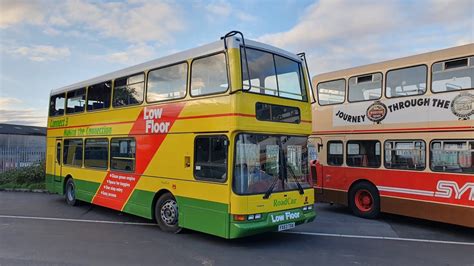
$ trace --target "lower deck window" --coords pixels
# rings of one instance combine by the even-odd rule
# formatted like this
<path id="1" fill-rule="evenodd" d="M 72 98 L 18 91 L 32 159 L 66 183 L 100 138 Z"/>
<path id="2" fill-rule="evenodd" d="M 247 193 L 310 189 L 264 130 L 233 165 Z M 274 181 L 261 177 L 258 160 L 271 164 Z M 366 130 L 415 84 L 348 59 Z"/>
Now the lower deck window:
<path id="1" fill-rule="evenodd" d="M 127 171 L 131 172 L 135 171 L 136 143 L 134 138 L 112 138 L 110 146 L 110 166 L 112 170 Z"/>
<path id="2" fill-rule="evenodd" d="M 433 171 L 440 172 L 469 173 L 474 173 L 473 161 L 474 157 L 474 139 L 470 139 L 468 140 L 436 140 L 432 141 L 430 147 L 431 159 L 430 166 Z"/>
<path id="3" fill-rule="evenodd" d="M 384 163 L 386 168 L 393 169 L 421 170 L 425 169 L 425 162 L 426 158 L 425 149 L 425 143 L 422 141 L 412 141 L 403 140 L 399 141 L 385 141 L 385 158 Z"/>
<path id="4" fill-rule="evenodd" d="M 81 139 L 68 139 L 64 140 L 64 151 L 63 156 L 64 164 L 67 165 L 77 166 L 81 167 L 82 166 L 83 146 L 83 140 Z"/>
<path id="5" fill-rule="evenodd" d="M 222 135 L 217 136 L 200 136 L 195 138 L 195 155 L 194 174 L 197 179 L 208 179 L 218 181 L 224 181 L 227 177 L 227 164 L 228 142 L 227 137 Z"/>
<path id="6" fill-rule="evenodd" d="M 84 166 L 86 167 L 99 168 L 106 169 L 108 161 L 108 141 L 105 137 L 101 139 L 86 139 L 85 141 L 84 162 Z"/>
<path id="7" fill-rule="evenodd" d="M 342 141 L 329 141 L 327 145 L 328 147 L 327 160 L 327 164 L 330 165 L 339 166 L 343 164 L 343 145 Z"/>
<path id="8" fill-rule="evenodd" d="M 381 155 L 380 142 L 375 140 L 356 140 L 352 141 L 347 141 L 347 159 L 346 163 L 348 166 L 359 167 L 367 167 L 376 168 L 380 166 L 381 162 Z"/>

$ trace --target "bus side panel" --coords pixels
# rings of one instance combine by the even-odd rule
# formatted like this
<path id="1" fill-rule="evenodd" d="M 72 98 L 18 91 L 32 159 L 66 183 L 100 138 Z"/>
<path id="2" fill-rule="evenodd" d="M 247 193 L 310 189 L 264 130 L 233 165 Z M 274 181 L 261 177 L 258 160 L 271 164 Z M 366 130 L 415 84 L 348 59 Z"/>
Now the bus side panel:
<path id="1" fill-rule="evenodd" d="M 469 227 L 474 228 L 474 208 L 456 205 L 442 204 L 432 202 L 418 201 L 418 200 L 381 196 L 381 208 L 383 212 L 409 216 L 417 218 L 427 219 L 440 222 L 456 224 Z"/>
<path id="2" fill-rule="evenodd" d="M 63 176 L 61 179 L 61 186 L 64 187 L 64 181 L 66 177 L 73 177 L 76 188 L 76 198 L 82 201 L 91 202 L 98 190 L 102 181 L 108 173 L 104 170 L 82 168 L 70 166 L 65 165 L 62 169 Z"/>
<path id="3" fill-rule="evenodd" d="M 222 237 L 228 238 L 229 226 L 229 218 L 228 205 L 223 203 L 178 196 L 177 199 L 179 208 L 180 222 L 179 220 L 180 226 Z"/>
<path id="4" fill-rule="evenodd" d="M 87 202 L 91 202 L 100 186 L 100 183 L 92 182 L 84 180 L 78 178 L 74 180 L 77 189 L 76 190 L 76 195 L 77 199 Z"/>
<path id="5" fill-rule="evenodd" d="M 152 210 L 153 212 L 153 201 L 155 193 L 148 191 L 139 189 L 135 189 L 130 197 L 128 201 L 125 205 L 122 211 L 128 213 L 139 216 L 149 219 L 153 219 Z"/>

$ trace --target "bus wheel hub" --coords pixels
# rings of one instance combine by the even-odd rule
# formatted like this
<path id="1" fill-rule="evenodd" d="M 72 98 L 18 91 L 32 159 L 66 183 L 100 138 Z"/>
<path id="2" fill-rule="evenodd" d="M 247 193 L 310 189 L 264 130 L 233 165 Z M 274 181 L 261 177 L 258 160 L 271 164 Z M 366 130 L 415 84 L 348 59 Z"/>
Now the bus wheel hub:
<path id="1" fill-rule="evenodd" d="M 366 190 L 360 190 L 356 192 L 355 199 L 355 203 L 358 209 L 366 212 L 371 210 L 372 209 L 373 201 L 372 195 Z"/>
<path id="2" fill-rule="evenodd" d="M 176 201 L 171 200 L 167 200 L 163 205 L 160 211 L 160 215 L 163 221 L 164 222 L 168 225 L 174 225 L 177 223 L 178 217 L 178 212 L 177 205 Z"/>

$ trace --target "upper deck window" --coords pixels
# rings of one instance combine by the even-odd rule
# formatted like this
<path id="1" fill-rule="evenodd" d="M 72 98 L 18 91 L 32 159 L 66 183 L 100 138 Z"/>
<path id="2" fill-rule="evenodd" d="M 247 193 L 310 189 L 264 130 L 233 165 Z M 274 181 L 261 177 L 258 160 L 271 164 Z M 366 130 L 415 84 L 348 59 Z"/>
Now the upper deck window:
<path id="1" fill-rule="evenodd" d="M 300 63 L 296 61 L 277 55 L 254 49 L 246 48 L 247 59 L 248 63 L 248 74 L 247 71 L 247 67 L 245 64 L 245 57 L 242 55 L 243 84 L 243 88 L 252 92 L 269 95 L 298 100 L 307 101 L 306 91 L 303 80 L 302 68 Z M 245 55 L 243 49 L 240 54 Z"/>
<path id="2" fill-rule="evenodd" d="M 191 77 L 191 96 L 197 96 L 206 95 L 220 93 L 226 91 L 228 87 L 227 67 L 225 55 L 224 53 L 221 53 L 197 59 L 192 62 Z"/>
<path id="3" fill-rule="evenodd" d="M 420 95 L 425 93 L 426 89 L 427 69 L 426 65 L 421 65 L 400 69 L 388 71 L 386 77 L 386 96 L 389 98 L 409 96 Z"/>
<path id="4" fill-rule="evenodd" d="M 66 110 L 66 114 L 70 114 L 82 112 L 84 111 L 85 101 L 86 103 L 85 96 L 86 98 L 85 92 L 85 88 L 80 88 L 82 89 L 79 89 L 67 92 L 67 102 L 66 106 L 67 106 Z"/>
<path id="5" fill-rule="evenodd" d="M 433 64 L 432 69 L 432 92 L 440 92 L 455 91 L 474 88 L 474 57 L 464 58 L 440 62 Z"/>
<path id="6" fill-rule="evenodd" d="M 188 66 L 187 63 L 183 63 L 174 65 L 150 71 L 148 75 L 147 88 L 147 101 L 150 102 L 164 101 L 166 100 L 184 98 L 186 94 L 186 87 Z"/>
<path id="7" fill-rule="evenodd" d="M 51 96 L 50 101 L 49 116 L 59 116 L 64 114 L 65 102 L 65 93 L 61 93 L 61 94 Z"/>
<path id="8" fill-rule="evenodd" d="M 113 105 L 115 107 L 120 107 L 130 105 L 135 105 L 143 103 L 144 81 L 144 73 L 139 74 L 135 75 L 116 79 L 114 84 Z"/>
<path id="9" fill-rule="evenodd" d="M 345 79 L 340 79 L 332 81 L 322 82 L 317 85 L 318 99 L 320 105 L 326 105 L 343 103 L 345 99 Z"/>
<path id="10" fill-rule="evenodd" d="M 373 73 L 375 74 L 361 75 L 363 76 L 351 77 L 349 80 L 348 97 L 350 102 L 365 101 L 372 100 L 376 100 L 380 98 L 382 94 L 382 73 Z"/>
<path id="11" fill-rule="evenodd" d="M 88 89 L 87 98 L 87 110 L 89 111 L 101 109 L 106 109 L 110 107 L 111 93 L 111 81 L 107 81 L 89 87 Z"/>

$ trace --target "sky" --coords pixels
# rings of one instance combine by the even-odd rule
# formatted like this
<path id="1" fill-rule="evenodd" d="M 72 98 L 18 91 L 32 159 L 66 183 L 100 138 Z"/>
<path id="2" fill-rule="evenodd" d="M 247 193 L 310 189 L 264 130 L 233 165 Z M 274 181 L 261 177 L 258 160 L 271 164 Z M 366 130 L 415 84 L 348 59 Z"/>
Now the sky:
<path id="1" fill-rule="evenodd" d="M 154 0 L 103 1 L 71 0 L 0 0 L 0 123 L 46 126 L 49 94 L 51 90 L 140 63 L 215 41 L 229 31 L 236 30 L 242 31 L 246 38 L 264 42 L 297 53 L 306 52 L 311 76 L 322 73 L 470 43 L 474 43 L 474 0 L 434 0 L 400 1 L 385 0 L 247 0 L 233 1 L 211 0 L 190 0 L 176 1 Z"/>

